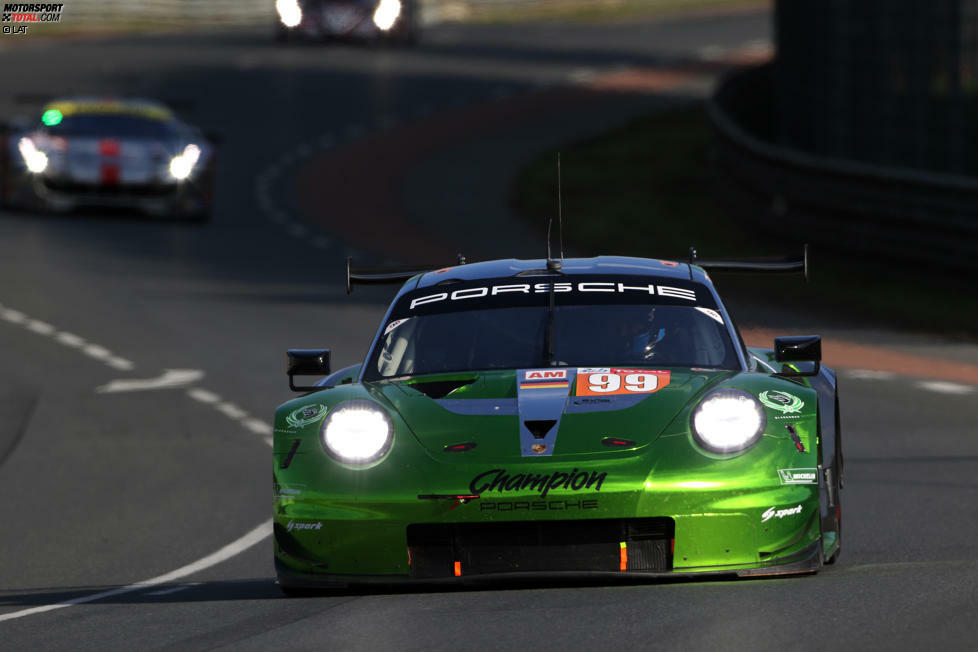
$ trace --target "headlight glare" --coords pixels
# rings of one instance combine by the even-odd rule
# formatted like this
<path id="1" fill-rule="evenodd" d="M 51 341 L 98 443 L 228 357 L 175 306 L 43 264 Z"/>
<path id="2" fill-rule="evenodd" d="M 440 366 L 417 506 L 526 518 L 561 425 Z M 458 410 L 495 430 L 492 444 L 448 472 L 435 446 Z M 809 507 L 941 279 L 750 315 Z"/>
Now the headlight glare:
<path id="1" fill-rule="evenodd" d="M 386 31 L 391 29 L 400 15 L 402 7 L 400 0 L 380 0 L 372 19 L 379 30 Z"/>
<path id="2" fill-rule="evenodd" d="M 186 180 L 190 175 L 201 154 L 200 148 L 194 144 L 188 144 L 185 148 L 182 153 L 174 157 L 171 161 L 169 166 L 169 170 L 172 177 L 177 180 Z"/>
<path id="3" fill-rule="evenodd" d="M 381 458 L 391 447 L 393 430 L 391 420 L 385 411 L 372 402 L 364 400 L 352 400 L 341 404 L 329 412 L 321 427 L 321 437 L 324 448 L 329 455 L 341 462 L 357 466 L 367 465 Z"/>
<path id="4" fill-rule="evenodd" d="M 18 148 L 23 158 L 25 164 L 28 170 L 33 173 L 41 173 L 47 168 L 48 162 L 48 157 L 44 152 L 37 149 L 33 141 L 27 137 L 22 137 L 18 143 Z"/>
<path id="5" fill-rule="evenodd" d="M 692 433 L 697 443 L 708 451 L 715 453 L 731 453 L 743 450 L 755 443 L 762 435 L 766 426 L 766 414 L 762 406 L 751 394 L 739 389 L 723 388 L 710 393 L 693 411 L 690 421 Z"/>
<path id="6" fill-rule="evenodd" d="M 299 25 L 302 20 L 302 10 L 299 4 L 298 0 L 276 0 L 275 6 L 281 22 L 286 27 L 293 28 Z"/>

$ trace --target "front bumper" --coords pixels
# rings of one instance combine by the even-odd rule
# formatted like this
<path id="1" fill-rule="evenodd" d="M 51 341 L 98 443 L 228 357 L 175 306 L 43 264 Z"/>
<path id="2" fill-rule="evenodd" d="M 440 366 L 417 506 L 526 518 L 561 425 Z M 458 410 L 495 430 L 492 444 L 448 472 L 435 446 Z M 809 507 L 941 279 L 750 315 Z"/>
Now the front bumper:
<path id="1" fill-rule="evenodd" d="M 818 488 L 814 486 L 776 486 L 745 491 L 740 489 L 690 496 L 688 492 L 634 491 L 600 492 L 599 497 L 540 496 L 508 499 L 482 498 L 461 503 L 429 500 L 371 502 L 313 497 L 304 501 L 293 493 L 276 501 L 274 533 L 276 565 L 281 583 L 287 586 L 323 586 L 364 582 L 466 582 L 473 579 L 518 576 L 667 576 L 729 574 L 743 576 L 812 572 L 821 565 Z M 772 506 L 782 506 L 786 516 L 763 518 Z M 670 502 L 682 510 L 669 512 Z"/>
<path id="2" fill-rule="evenodd" d="M 107 185 L 75 182 L 67 179 L 24 173 L 14 185 L 12 203 L 39 210 L 63 213 L 83 208 L 102 208 L 135 210 L 153 216 L 189 215 L 205 212 L 213 201 L 210 175 L 177 183 L 159 183 Z"/>

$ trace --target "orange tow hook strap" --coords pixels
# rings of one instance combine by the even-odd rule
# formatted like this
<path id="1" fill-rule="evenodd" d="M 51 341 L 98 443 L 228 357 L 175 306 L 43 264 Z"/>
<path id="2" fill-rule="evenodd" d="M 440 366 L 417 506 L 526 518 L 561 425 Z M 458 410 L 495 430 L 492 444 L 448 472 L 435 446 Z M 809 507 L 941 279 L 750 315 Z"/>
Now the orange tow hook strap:
<path id="1" fill-rule="evenodd" d="M 461 576 L 461 565 L 460 561 L 455 561 L 454 564 L 454 575 L 457 577 Z"/>
<path id="2" fill-rule="evenodd" d="M 625 572 L 627 569 L 627 562 L 628 558 L 626 542 L 620 542 L 620 571 Z"/>

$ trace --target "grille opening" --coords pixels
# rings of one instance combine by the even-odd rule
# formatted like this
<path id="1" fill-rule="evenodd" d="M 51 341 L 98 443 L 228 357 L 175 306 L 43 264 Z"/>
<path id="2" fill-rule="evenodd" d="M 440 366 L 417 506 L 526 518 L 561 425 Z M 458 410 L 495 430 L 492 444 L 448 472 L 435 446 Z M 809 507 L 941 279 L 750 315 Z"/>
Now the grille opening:
<path id="1" fill-rule="evenodd" d="M 627 566 L 625 571 L 666 572 L 672 569 L 671 541 L 674 537 L 674 521 L 670 518 L 564 520 L 529 522 L 430 524 L 412 524 L 407 527 L 408 552 L 411 559 L 411 576 L 418 578 L 454 577 L 455 562 L 460 562 L 462 575 L 523 572 L 621 571 L 621 542 L 627 545 Z"/>

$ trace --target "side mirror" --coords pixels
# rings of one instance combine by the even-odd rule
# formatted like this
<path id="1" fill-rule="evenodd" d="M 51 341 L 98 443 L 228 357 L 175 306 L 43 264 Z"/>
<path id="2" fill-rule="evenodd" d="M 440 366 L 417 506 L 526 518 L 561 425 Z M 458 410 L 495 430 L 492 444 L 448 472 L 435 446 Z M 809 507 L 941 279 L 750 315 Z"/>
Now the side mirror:
<path id="1" fill-rule="evenodd" d="M 301 392 L 322 389 L 317 386 L 295 386 L 294 381 L 294 376 L 303 375 L 326 376 L 330 374 L 330 349 L 295 349 L 287 351 L 287 372 L 289 379 L 289 386 L 292 391 Z"/>
<path id="2" fill-rule="evenodd" d="M 817 335 L 781 337 L 775 339 L 775 361 L 780 362 L 811 362 L 815 364 L 811 371 L 798 371 L 787 365 L 782 365 L 782 370 L 778 375 L 789 377 L 796 376 L 816 376 L 820 372 L 821 352 L 821 338 Z"/>

